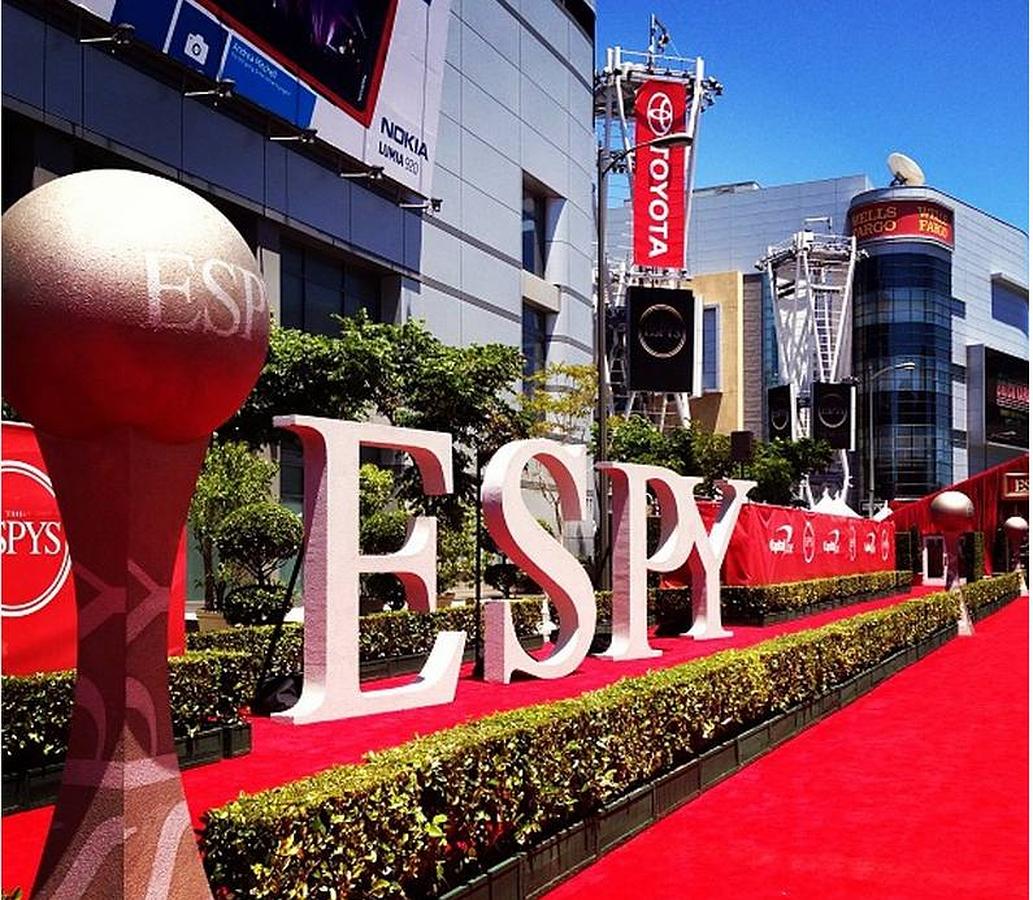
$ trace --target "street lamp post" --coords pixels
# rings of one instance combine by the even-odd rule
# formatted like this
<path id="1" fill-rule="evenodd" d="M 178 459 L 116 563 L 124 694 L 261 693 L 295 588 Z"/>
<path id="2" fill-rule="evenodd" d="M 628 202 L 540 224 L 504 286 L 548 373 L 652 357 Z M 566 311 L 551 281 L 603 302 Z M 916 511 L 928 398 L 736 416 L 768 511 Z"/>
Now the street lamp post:
<path id="1" fill-rule="evenodd" d="M 608 285 L 605 252 L 606 194 L 608 174 L 620 163 L 642 148 L 668 148 L 689 145 L 693 138 L 686 132 L 674 132 L 620 151 L 612 151 L 602 145 L 598 147 L 596 196 L 597 210 L 597 290 L 595 352 L 597 372 L 597 462 L 608 458 L 608 433 L 609 387 L 606 368 L 607 364 L 606 354 Z M 597 553 L 596 557 L 601 589 L 609 586 L 604 562 L 609 552 L 609 509 L 606 500 L 606 486 L 604 476 L 599 472 L 597 479 L 598 526 L 596 540 Z"/>
<path id="2" fill-rule="evenodd" d="M 865 387 L 867 394 L 868 420 L 868 516 L 870 517 L 874 514 L 875 454 L 874 392 L 873 387 L 876 380 L 883 375 L 891 371 L 898 370 L 913 371 L 916 367 L 915 361 L 908 360 L 903 362 L 887 366 L 873 372 L 870 367 L 865 378 Z"/>

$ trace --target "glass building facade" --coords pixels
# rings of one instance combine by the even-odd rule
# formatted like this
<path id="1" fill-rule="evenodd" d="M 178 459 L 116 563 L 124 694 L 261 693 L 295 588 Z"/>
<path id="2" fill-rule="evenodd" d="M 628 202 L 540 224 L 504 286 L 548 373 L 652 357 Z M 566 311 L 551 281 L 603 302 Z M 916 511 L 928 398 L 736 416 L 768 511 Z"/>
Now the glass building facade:
<path id="1" fill-rule="evenodd" d="M 854 285 L 854 369 L 863 387 L 861 415 L 867 418 L 870 409 L 873 422 L 861 430 L 863 471 L 861 479 L 867 493 L 867 463 L 874 448 L 875 464 L 874 494 L 877 499 L 921 497 L 952 481 L 952 388 L 951 377 L 952 311 L 951 258 L 948 250 L 916 243 L 874 248 L 857 263 Z"/>

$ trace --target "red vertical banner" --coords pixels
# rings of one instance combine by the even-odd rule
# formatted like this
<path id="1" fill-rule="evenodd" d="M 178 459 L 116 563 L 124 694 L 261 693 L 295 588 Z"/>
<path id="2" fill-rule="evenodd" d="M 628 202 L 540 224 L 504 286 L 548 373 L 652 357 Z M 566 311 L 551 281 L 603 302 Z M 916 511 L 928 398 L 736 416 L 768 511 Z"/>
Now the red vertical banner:
<path id="1" fill-rule="evenodd" d="M 633 185 L 633 261 L 635 265 L 684 269 L 685 221 L 685 146 L 673 147 L 642 147 L 636 152 Z M 635 102 L 635 144 L 641 145 L 661 137 L 685 130 L 686 90 L 684 85 L 672 82 L 648 81 L 639 88 Z"/>
<path id="2" fill-rule="evenodd" d="M 0 524 L 0 552 L 3 562 L 2 599 L 2 673 L 20 675 L 76 667 L 76 606 L 69 551 L 54 492 L 31 426 L 4 422 L 2 429 L 2 517 Z M 185 531 L 180 542 L 170 595 L 168 634 L 169 655 L 183 653 L 185 638 L 186 554 Z"/>

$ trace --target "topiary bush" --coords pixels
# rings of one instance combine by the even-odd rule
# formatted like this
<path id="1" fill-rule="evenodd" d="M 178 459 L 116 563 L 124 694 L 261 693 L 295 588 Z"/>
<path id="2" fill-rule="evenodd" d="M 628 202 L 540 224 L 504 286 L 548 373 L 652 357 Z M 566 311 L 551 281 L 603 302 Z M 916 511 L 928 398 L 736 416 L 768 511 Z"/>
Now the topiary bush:
<path id="1" fill-rule="evenodd" d="M 955 597 L 941 592 L 748 648 L 729 651 L 621 681 L 577 697 L 491 715 L 367 756 L 365 764 L 341 766 L 207 811 L 201 841 L 205 866 L 215 894 L 255 898 L 436 896 L 608 804 L 631 790 L 770 715 L 816 697 L 900 651 L 952 627 L 960 614 Z M 1003 596 L 1014 589 L 1014 582 L 996 578 L 979 585 L 986 595 Z"/>
<path id="2" fill-rule="evenodd" d="M 216 545 L 222 561 L 238 568 L 257 585 L 268 585 L 275 572 L 300 549 L 303 535 L 303 526 L 299 516 L 280 504 L 268 500 L 242 507 L 230 513 L 222 520 L 216 535 Z"/>
<path id="3" fill-rule="evenodd" d="M 223 614 L 229 624 L 247 626 L 275 623 L 289 608 L 286 597 L 286 589 L 279 585 L 265 585 L 254 584 L 237 587 L 226 595 L 223 602 Z"/>

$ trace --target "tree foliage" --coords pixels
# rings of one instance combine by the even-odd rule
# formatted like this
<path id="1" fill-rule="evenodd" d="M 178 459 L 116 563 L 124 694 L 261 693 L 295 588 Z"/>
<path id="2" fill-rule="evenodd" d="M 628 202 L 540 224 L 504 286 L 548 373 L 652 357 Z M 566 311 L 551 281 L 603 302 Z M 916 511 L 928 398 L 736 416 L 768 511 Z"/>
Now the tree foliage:
<path id="1" fill-rule="evenodd" d="M 282 565 L 299 551 L 302 542 L 303 530 L 300 516 L 276 502 L 266 500 L 244 506 L 228 514 L 221 523 L 216 536 L 216 544 L 222 561 L 240 569 L 256 585 L 265 587 L 271 583 L 274 574 Z"/>
<path id="2" fill-rule="evenodd" d="M 219 434 L 257 446 L 277 441 L 282 433 L 272 425 L 273 416 L 293 414 L 356 419 L 378 416 L 397 426 L 452 433 L 454 493 L 438 498 L 424 496 L 415 470 L 411 468 L 399 479 L 398 492 L 419 510 L 438 515 L 458 527 L 468 504 L 476 497 L 477 483 L 471 472 L 477 452 L 484 458 L 507 441 L 527 435 L 527 418 L 516 404 L 513 389 L 522 372 L 522 356 L 517 348 L 495 343 L 462 347 L 448 346 L 430 333 L 422 321 L 410 320 L 400 325 L 371 322 L 364 313 L 340 320 L 341 332 L 335 336 L 313 335 L 291 329 L 272 328 L 267 362 L 255 387 L 238 414 L 221 428 Z"/>
<path id="3" fill-rule="evenodd" d="M 219 609 L 227 586 L 225 580 L 219 577 L 215 562 L 215 538 L 225 518 L 236 509 L 269 499 L 272 480 L 278 471 L 277 464 L 263 457 L 241 442 L 222 442 L 214 440 L 209 448 L 195 490 L 188 513 L 188 519 L 202 559 L 206 609 Z"/>
<path id="4" fill-rule="evenodd" d="M 613 460 L 664 466 L 680 474 L 703 476 L 705 492 L 715 481 L 739 474 L 739 466 L 731 460 L 730 440 L 727 435 L 708 432 L 693 422 L 686 428 L 663 432 L 643 417 L 633 416 L 626 419 L 610 419 L 610 455 Z M 753 459 L 743 467 L 743 476 L 759 482 L 749 495 L 755 501 L 786 505 L 793 502 L 796 488 L 805 476 L 825 470 L 832 460 L 833 452 L 826 442 L 804 438 L 794 442 L 755 443 Z"/>

